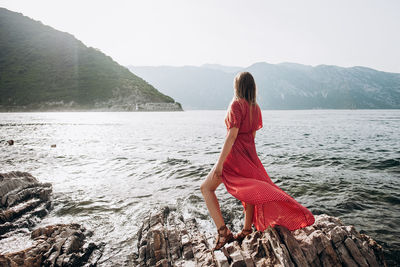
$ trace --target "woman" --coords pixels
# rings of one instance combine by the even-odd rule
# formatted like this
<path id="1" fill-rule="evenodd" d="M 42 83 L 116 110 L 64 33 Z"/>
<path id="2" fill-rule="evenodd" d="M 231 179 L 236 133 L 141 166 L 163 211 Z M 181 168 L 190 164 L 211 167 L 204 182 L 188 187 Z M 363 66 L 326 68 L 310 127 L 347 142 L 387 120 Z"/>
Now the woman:
<path id="1" fill-rule="evenodd" d="M 258 231 L 262 231 L 269 226 L 279 225 L 286 226 L 290 231 L 314 224 L 314 217 L 310 211 L 301 205 L 272 182 L 257 155 L 254 141 L 256 133 L 262 126 L 262 118 L 260 108 L 256 102 L 256 86 L 253 76 L 248 72 L 241 72 L 234 78 L 234 98 L 229 107 L 225 122 L 228 130 L 224 145 L 217 162 L 203 183 L 200 188 L 211 216 L 217 227 L 218 235 L 214 250 L 218 250 L 226 244 L 236 239 L 240 242 L 252 231 L 252 223 Z M 241 232 L 234 237 L 230 230 L 225 225 L 215 193 L 216 188 L 223 182 L 228 192 L 241 201 L 244 208 L 245 217 L 244 226 Z"/>

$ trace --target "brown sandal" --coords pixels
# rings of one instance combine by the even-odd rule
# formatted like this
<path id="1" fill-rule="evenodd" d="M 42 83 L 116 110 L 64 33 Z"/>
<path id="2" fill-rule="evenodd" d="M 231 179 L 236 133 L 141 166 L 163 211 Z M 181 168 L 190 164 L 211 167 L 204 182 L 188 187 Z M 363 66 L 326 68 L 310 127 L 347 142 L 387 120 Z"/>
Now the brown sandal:
<path id="1" fill-rule="evenodd" d="M 236 238 L 234 239 L 240 243 L 244 240 L 245 237 L 253 232 L 254 231 L 250 228 L 251 229 L 242 229 L 242 231 L 240 233 L 236 234 L 234 238 Z"/>
<path id="2" fill-rule="evenodd" d="M 217 241 L 216 239 L 216 244 L 213 250 L 218 250 L 222 248 L 225 244 L 234 241 L 234 239 L 233 235 L 226 226 L 227 225 L 223 225 L 217 230 L 218 232 Z M 228 233 L 229 230 L 229 235 Z"/>

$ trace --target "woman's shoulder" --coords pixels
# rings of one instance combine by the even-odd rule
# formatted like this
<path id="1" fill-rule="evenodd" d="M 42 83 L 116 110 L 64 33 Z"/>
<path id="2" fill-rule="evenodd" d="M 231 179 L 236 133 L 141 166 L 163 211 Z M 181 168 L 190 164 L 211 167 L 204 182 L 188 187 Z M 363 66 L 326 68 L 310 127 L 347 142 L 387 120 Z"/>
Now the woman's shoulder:
<path id="1" fill-rule="evenodd" d="M 241 107 L 247 105 L 248 105 L 247 100 L 246 100 L 242 98 L 235 98 L 231 101 L 230 106 L 233 107 Z"/>
<path id="2" fill-rule="evenodd" d="M 230 104 L 231 107 L 245 107 L 250 106 L 250 105 L 246 99 L 242 98 L 237 98 L 236 100 L 236 98 L 232 100 Z M 258 108 L 256 109 L 261 109 L 258 103 L 257 102 L 253 104 L 252 103 L 251 106 Z"/>
<path id="3" fill-rule="evenodd" d="M 239 99 L 232 99 L 232 101 L 230 103 L 228 108 L 231 109 L 237 109 L 240 105 Z"/>
<path id="4" fill-rule="evenodd" d="M 246 99 L 242 98 L 237 98 L 239 99 L 233 99 L 230 104 L 229 107 L 229 109 L 237 110 L 241 110 L 242 112 L 246 112 L 246 109 L 247 111 L 249 107 L 254 108 L 255 106 L 255 110 L 260 111 L 261 111 L 261 109 L 258 103 L 250 104 L 248 103 Z"/>
<path id="5" fill-rule="evenodd" d="M 228 110 L 229 110 L 234 113 L 243 115 L 245 113 L 246 109 L 246 103 L 247 101 L 243 99 L 233 99 L 230 104 Z"/>

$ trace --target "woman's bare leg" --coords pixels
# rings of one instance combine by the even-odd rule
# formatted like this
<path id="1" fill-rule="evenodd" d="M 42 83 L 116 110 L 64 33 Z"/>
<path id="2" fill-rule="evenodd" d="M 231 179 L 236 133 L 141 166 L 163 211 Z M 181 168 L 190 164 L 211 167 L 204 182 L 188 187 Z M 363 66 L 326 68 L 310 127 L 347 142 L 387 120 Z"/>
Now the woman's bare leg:
<path id="1" fill-rule="evenodd" d="M 205 180 L 200 187 L 201 191 L 206 203 L 209 212 L 214 222 L 218 229 L 222 226 L 225 225 L 220 208 L 218 200 L 215 194 L 215 191 L 217 188 L 222 182 L 222 181 L 221 177 L 214 176 L 214 169 L 212 169 Z"/>
<path id="2" fill-rule="evenodd" d="M 254 205 L 253 205 L 246 203 L 245 216 L 245 221 L 243 229 L 249 230 L 250 228 L 251 230 L 252 223 L 254 212 Z"/>

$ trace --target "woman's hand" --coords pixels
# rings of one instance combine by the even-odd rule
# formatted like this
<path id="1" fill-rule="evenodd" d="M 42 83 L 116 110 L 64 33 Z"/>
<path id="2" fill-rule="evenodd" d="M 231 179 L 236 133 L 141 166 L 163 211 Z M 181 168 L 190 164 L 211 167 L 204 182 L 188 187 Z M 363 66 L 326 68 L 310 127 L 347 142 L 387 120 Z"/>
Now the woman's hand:
<path id="1" fill-rule="evenodd" d="M 218 176 L 216 177 L 221 178 L 222 176 L 222 171 L 223 167 L 222 164 L 218 163 L 215 165 L 214 174 L 214 176 Z"/>

